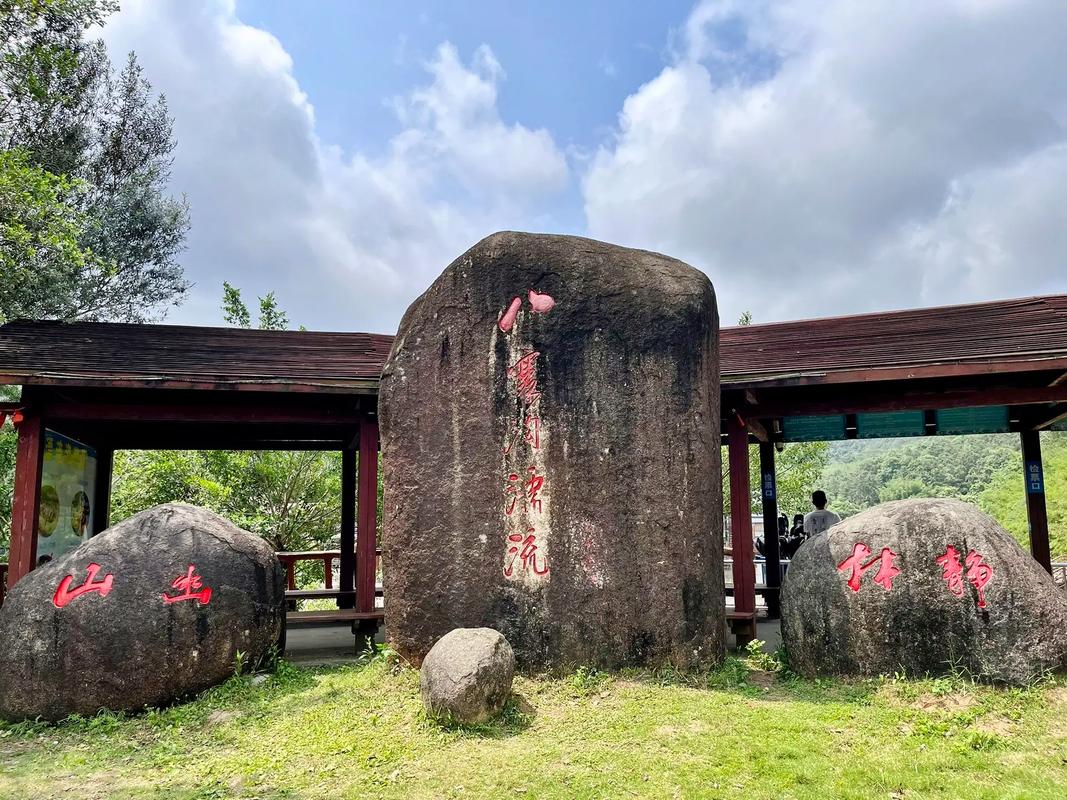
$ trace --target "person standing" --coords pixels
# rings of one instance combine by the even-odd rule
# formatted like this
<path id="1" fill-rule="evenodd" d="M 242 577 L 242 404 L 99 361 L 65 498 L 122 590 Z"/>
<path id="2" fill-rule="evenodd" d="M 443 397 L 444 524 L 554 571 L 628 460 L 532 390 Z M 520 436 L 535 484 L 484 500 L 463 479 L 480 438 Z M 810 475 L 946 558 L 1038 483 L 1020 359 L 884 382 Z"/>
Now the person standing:
<path id="1" fill-rule="evenodd" d="M 840 521 L 840 517 L 835 513 L 826 509 L 828 502 L 825 492 L 821 490 L 817 490 L 812 493 L 811 498 L 812 503 L 815 507 L 814 511 L 809 512 L 805 515 L 803 525 L 804 533 L 809 537 L 825 532 L 828 528 Z"/>

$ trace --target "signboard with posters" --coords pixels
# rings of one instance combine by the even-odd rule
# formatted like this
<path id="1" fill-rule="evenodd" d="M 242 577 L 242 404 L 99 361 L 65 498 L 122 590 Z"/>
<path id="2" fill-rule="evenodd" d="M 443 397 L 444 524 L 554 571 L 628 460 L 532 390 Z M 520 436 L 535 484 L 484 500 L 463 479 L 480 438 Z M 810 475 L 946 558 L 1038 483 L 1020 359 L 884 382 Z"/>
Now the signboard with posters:
<path id="1" fill-rule="evenodd" d="M 37 564 L 45 563 L 83 543 L 91 536 L 96 467 L 96 453 L 90 447 L 52 431 L 46 431 L 45 437 L 40 507 L 38 523 Z"/>

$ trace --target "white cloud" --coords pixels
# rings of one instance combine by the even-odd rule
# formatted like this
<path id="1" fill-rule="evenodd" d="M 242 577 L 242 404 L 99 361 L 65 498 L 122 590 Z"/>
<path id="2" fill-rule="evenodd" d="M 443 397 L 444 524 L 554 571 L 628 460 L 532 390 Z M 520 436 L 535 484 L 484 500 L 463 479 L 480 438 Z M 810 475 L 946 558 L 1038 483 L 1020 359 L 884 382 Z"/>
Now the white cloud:
<path id="1" fill-rule="evenodd" d="M 291 318 L 310 327 L 392 331 L 404 308 L 451 260 L 477 239 L 501 227 L 517 227 L 546 209 L 548 200 L 568 186 L 568 166 L 549 133 L 502 121 L 495 103 L 504 72 L 489 47 L 480 47 L 466 65 L 455 48 L 443 43 L 427 66 L 427 83 L 393 102 L 399 114 L 398 132 L 380 159 L 319 142 L 312 105 L 294 77 L 291 58 L 274 35 L 241 23 L 232 2 L 127 1 L 103 32 L 112 54 L 135 49 L 153 85 L 167 95 L 179 141 L 171 186 L 189 197 L 194 222 L 183 263 L 197 286 L 188 304 L 171 319 L 217 324 L 221 281 L 227 279 L 254 294 L 276 289 Z"/>
<path id="2" fill-rule="evenodd" d="M 716 283 L 725 322 L 747 307 L 763 320 L 1067 290 L 1067 270 L 1063 266 L 1067 196 L 1067 85 L 1061 80 L 1067 65 L 1067 6 L 1057 0 L 968 0 L 923 4 L 837 0 L 785 0 L 774 2 L 700 2 L 678 35 L 673 63 L 626 100 L 614 135 L 593 158 L 582 183 L 590 235 L 674 254 L 706 269 Z"/>

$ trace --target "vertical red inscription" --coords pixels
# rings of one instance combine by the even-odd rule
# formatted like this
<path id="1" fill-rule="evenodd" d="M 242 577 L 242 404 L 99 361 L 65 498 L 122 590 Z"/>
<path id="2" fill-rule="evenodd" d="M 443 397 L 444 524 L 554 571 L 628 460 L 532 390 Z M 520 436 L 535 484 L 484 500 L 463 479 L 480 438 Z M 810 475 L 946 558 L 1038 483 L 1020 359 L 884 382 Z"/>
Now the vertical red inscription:
<path id="1" fill-rule="evenodd" d="M 516 559 L 521 561 L 523 571 L 532 570 L 535 575 L 545 575 L 550 571 L 547 563 L 538 561 L 538 547 L 536 543 L 535 529 L 530 527 L 525 536 L 520 533 L 513 533 L 508 535 L 509 546 L 503 572 L 506 577 L 512 577 Z"/>
<path id="2" fill-rule="evenodd" d="M 508 368 L 507 373 L 515 382 L 517 395 L 528 405 L 533 403 L 539 399 L 540 395 L 537 384 L 536 367 L 536 361 L 540 354 L 538 351 L 528 351 L 521 358 Z"/>
<path id="3" fill-rule="evenodd" d="M 902 571 L 894 565 L 893 560 L 897 555 L 890 548 L 886 547 L 881 550 L 880 554 L 866 561 L 872 552 L 865 543 L 857 542 L 853 548 L 852 555 L 841 562 L 837 567 L 838 571 L 850 570 L 850 574 L 847 584 L 854 593 L 859 591 L 863 574 L 877 563 L 879 568 L 873 581 L 880 585 L 887 591 L 891 591 L 893 579 Z"/>
<path id="4" fill-rule="evenodd" d="M 509 306 L 502 315 L 498 321 L 498 325 L 501 331 L 506 332 L 510 331 L 513 326 L 519 310 L 521 306 L 521 298 L 517 296 L 511 301 Z"/>
<path id="5" fill-rule="evenodd" d="M 212 588 L 203 586 L 201 577 L 195 573 L 195 565 L 189 564 L 185 575 L 181 575 L 173 581 L 172 588 L 180 590 L 180 594 L 174 595 L 162 594 L 162 598 L 167 605 L 183 601 L 195 600 L 202 605 L 208 604 L 212 595 Z"/>
<path id="6" fill-rule="evenodd" d="M 97 563 L 91 563 L 86 567 L 87 575 L 86 581 L 78 587 L 70 588 L 74 579 L 73 575 L 67 575 L 60 581 L 53 598 L 53 604 L 58 608 L 62 608 L 78 596 L 92 592 L 98 593 L 102 597 L 107 596 L 113 587 L 114 575 L 109 573 L 99 581 L 95 580 L 101 568 Z"/>

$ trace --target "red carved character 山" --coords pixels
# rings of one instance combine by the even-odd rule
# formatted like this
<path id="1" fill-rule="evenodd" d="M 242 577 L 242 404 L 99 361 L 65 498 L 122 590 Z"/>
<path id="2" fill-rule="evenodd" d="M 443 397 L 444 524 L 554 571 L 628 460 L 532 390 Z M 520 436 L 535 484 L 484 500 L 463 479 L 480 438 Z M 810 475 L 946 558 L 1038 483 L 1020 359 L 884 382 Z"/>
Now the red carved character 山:
<path id="1" fill-rule="evenodd" d="M 94 592 L 105 598 L 113 588 L 114 575 L 110 573 L 97 582 L 96 577 L 101 568 L 99 564 L 91 563 L 86 567 L 87 575 L 86 581 L 79 586 L 72 589 L 71 585 L 74 579 L 73 575 L 67 575 L 60 581 L 53 598 L 53 604 L 58 608 L 63 608 L 75 598 L 84 594 Z"/>
<path id="2" fill-rule="evenodd" d="M 186 574 L 180 576 L 173 581 L 172 588 L 177 589 L 181 592 L 176 595 L 161 594 L 164 602 L 169 605 L 177 602 L 195 600 L 202 605 L 208 604 L 213 590 L 209 587 L 203 587 L 201 577 L 195 573 L 195 565 L 189 564 Z"/>
<path id="3" fill-rule="evenodd" d="M 889 547 L 882 548 L 880 554 L 866 561 L 872 552 L 865 543 L 857 542 L 853 548 L 852 555 L 841 562 L 837 567 L 838 571 L 851 570 L 847 583 L 852 592 L 858 592 L 860 588 L 862 575 L 877 563 L 879 568 L 873 581 L 880 585 L 887 591 L 891 591 L 893 579 L 902 571 L 892 563 L 897 556 Z"/>

